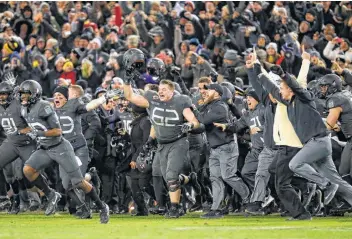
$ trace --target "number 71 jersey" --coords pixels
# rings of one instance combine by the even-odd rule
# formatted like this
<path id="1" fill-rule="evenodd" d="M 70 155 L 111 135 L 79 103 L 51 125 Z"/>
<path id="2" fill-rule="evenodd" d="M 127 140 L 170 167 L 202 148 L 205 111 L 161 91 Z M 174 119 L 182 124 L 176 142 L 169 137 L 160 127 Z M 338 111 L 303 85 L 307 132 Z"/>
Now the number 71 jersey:
<path id="1" fill-rule="evenodd" d="M 170 101 L 166 102 L 161 102 L 157 93 L 153 91 L 146 91 L 145 96 L 149 103 L 149 107 L 148 111 L 152 125 L 153 125 L 156 132 L 157 140 L 160 142 L 172 142 L 180 138 L 183 134 L 181 130 L 181 126 L 186 120 L 183 115 L 183 110 L 191 107 L 191 100 L 188 96 L 184 95 L 174 95 Z"/>

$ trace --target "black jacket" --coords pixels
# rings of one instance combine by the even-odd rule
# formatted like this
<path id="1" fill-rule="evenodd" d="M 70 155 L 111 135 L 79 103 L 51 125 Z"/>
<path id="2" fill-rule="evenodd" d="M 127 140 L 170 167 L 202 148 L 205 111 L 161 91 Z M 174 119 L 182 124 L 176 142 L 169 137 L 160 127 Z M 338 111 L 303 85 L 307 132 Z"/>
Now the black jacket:
<path id="1" fill-rule="evenodd" d="M 136 161 L 138 156 L 142 150 L 144 145 L 148 139 L 150 134 L 151 124 L 151 123 L 147 115 L 148 114 L 145 114 L 138 117 L 132 121 L 131 126 L 131 141 L 132 161 Z"/>
<path id="2" fill-rule="evenodd" d="M 222 145 L 229 143 L 234 140 L 234 135 L 223 131 L 219 128 L 215 127 L 213 123 L 230 123 L 230 115 L 228 107 L 225 102 L 221 101 L 221 98 L 206 105 L 198 111 L 195 111 L 196 116 L 200 123 L 204 124 L 207 137 L 209 144 L 210 148 L 216 148 Z"/>
<path id="3" fill-rule="evenodd" d="M 83 133 L 85 138 L 87 142 L 88 147 L 89 147 L 94 144 L 94 140 L 101 129 L 101 122 L 99 118 L 99 117 L 95 111 L 90 111 L 81 115 L 82 133 Z"/>
<path id="4" fill-rule="evenodd" d="M 319 113 L 316 109 L 316 106 L 314 100 L 315 97 L 313 93 L 301 87 L 297 81 L 293 79 L 287 73 L 284 80 L 292 90 L 295 94 L 290 101 L 283 100 L 281 96 L 279 87 L 275 84 L 262 73 L 259 77 L 264 86 L 273 96 L 276 99 L 287 106 L 288 117 L 294 128 L 296 133 L 302 144 L 306 144 L 310 140 L 315 137 L 320 137 L 327 136 L 327 129 Z"/>

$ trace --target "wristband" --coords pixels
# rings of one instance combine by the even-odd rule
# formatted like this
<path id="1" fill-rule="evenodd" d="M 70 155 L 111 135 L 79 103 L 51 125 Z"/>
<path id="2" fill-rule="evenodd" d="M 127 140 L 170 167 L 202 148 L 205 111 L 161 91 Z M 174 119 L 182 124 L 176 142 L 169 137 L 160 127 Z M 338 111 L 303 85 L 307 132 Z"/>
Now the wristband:
<path id="1" fill-rule="evenodd" d="M 36 130 L 36 133 L 38 137 L 45 137 L 45 131 L 40 130 Z"/>

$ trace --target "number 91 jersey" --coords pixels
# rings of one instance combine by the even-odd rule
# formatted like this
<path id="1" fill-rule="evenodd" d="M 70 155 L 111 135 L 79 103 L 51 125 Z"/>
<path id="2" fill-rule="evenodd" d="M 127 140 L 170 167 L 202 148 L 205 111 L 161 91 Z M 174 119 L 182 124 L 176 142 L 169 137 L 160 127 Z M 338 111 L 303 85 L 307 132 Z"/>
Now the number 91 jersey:
<path id="1" fill-rule="evenodd" d="M 159 143 L 167 143 L 175 141 L 183 135 L 181 128 L 182 124 L 186 121 L 183 115 L 183 110 L 191 107 L 191 100 L 188 96 L 184 95 L 174 95 L 170 101 L 164 102 L 160 101 L 158 94 L 154 91 L 146 91 L 145 96 L 149 103 L 149 107 L 148 111 L 152 125 L 153 125 L 156 132 L 156 136 Z"/>
<path id="2" fill-rule="evenodd" d="M 6 135 L 8 140 L 17 146 L 22 146 L 27 145 L 31 143 L 31 141 L 28 136 L 24 135 L 20 135 L 19 136 L 18 131 L 28 127 L 28 125 L 24 118 L 21 115 L 21 105 L 19 101 L 17 100 L 12 100 L 10 104 L 8 105 L 6 109 L 4 107 L 0 107 L 0 120 L 1 126 L 3 129 Z"/>

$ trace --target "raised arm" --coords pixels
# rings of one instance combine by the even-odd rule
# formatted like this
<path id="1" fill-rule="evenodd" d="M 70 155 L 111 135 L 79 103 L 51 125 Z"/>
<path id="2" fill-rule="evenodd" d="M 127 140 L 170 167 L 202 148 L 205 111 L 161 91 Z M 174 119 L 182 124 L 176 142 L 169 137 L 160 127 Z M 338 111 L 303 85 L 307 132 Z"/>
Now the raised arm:
<path id="1" fill-rule="evenodd" d="M 302 88 L 306 89 L 307 87 L 307 78 L 309 70 L 310 64 L 310 54 L 306 52 L 304 46 L 302 46 L 302 56 L 301 54 L 302 59 L 302 63 L 299 74 L 298 73 L 297 81 Z"/>
<path id="2" fill-rule="evenodd" d="M 140 95 L 134 93 L 131 86 L 132 85 L 126 84 L 124 86 L 124 95 L 126 99 L 127 100 L 132 103 L 140 107 L 145 108 L 149 108 L 149 104 L 148 100 L 144 97 Z"/>

